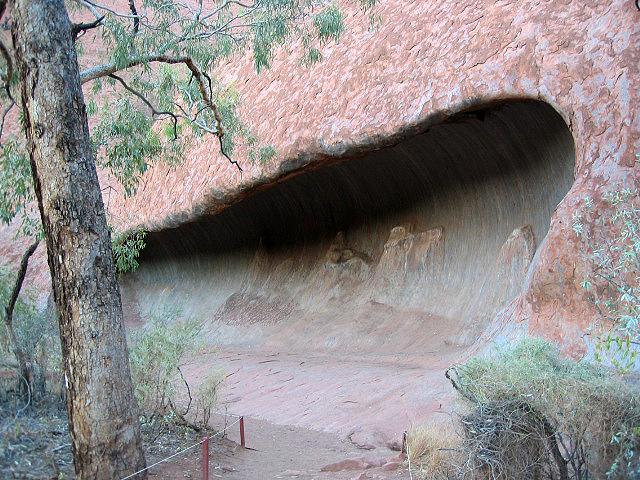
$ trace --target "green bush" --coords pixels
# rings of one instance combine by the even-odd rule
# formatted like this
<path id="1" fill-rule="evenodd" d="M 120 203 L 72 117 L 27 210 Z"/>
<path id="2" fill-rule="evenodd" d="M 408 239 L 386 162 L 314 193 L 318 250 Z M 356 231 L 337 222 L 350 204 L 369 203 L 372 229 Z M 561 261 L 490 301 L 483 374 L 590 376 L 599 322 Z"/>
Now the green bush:
<path id="1" fill-rule="evenodd" d="M 525 339 L 513 347 L 502 350 L 496 356 L 470 359 L 466 364 L 450 368 L 446 374 L 471 409 L 461 420 L 464 433 L 463 449 L 465 456 L 461 471 L 462 477 L 475 478 L 488 474 L 494 479 L 537 478 L 543 479 L 632 478 L 640 477 L 640 464 L 638 460 L 640 438 L 636 426 L 640 424 L 640 391 L 605 367 L 562 358 L 555 346 L 541 339 Z"/>
<path id="2" fill-rule="evenodd" d="M 195 394 L 195 418 L 200 428 L 206 428 L 209 422 L 211 416 L 212 410 L 217 403 L 218 397 L 218 390 L 225 377 L 223 370 L 214 370 L 209 372 L 197 388 Z"/>
<path id="3" fill-rule="evenodd" d="M 587 269 L 582 285 L 595 307 L 599 315 L 595 329 L 599 337 L 596 343 L 598 359 L 607 361 L 625 372 L 634 366 L 638 352 L 637 346 L 640 342 L 640 198 L 638 190 L 629 188 L 608 192 L 598 203 L 589 197 L 585 198 L 582 208 L 574 213 L 573 228 L 582 243 Z"/>
<path id="4" fill-rule="evenodd" d="M 28 290 L 24 288 L 16 302 L 13 313 L 13 327 L 18 342 L 35 377 L 33 387 L 37 388 L 36 397 L 46 394 L 47 387 L 52 388 L 51 380 L 61 378 L 61 352 L 58 325 L 54 307 L 41 311 L 37 309 L 34 295 Z M 2 332 L 0 354 L 0 367 L 8 369 L 18 375 L 17 361 L 5 323 L 0 326 Z M 9 301 L 16 274 L 6 267 L 0 267 L 0 300 L 1 318 L 4 318 L 4 310 Z M 5 396 L 13 390 L 13 381 L 11 385 L 7 385 L 2 393 Z"/>
<path id="5" fill-rule="evenodd" d="M 164 414 L 171 408 L 171 402 L 175 402 L 177 380 L 179 375 L 179 368 L 186 355 L 198 349 L 198 334 L 201 329 L 201 323 L 194 319 L 180 320 L 180 310 L 165 310 L 160 312 L 155 312 L 147 319 L 145 326 L 131 335 L 130 346 L 130 360 L 133 380 L 135 391 L 139 404 L 143 410 Z"/>
<path id="6" fill-rule="evenodd" d="M 217 400 L 217 389 L 223 378 L 222 373 L 214 370 L 210 375 L 204 378 L 197 389 L 192 390 L 181 371 L 181 367 L 188 358 L 198 353 L 203 346 L 201 337 L 202 323 L 199 319 L 182 319 L 182 311 L 178 308 L 162 308 L 150 313 L 146 320 L 145 326 L 132 334 L 130 340 L 130 361 L 135 393 L 139 404 L 147 419 L 152 422 L 159 418 L 163 421 L 176 420 L 196 428 L 206 428 L 213 407 Z M 191 407 L 195 401 L 195 409 L 191 413 Z M 186 406 L 179 405 L 182 399 Z"/>

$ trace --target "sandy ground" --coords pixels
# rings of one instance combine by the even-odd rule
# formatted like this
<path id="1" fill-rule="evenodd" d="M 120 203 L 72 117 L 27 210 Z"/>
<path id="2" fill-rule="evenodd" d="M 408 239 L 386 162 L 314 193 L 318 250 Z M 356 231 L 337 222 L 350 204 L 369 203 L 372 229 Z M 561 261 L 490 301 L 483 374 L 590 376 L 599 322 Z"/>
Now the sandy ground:
<path id="1" fill-rule="evenodd" d="M 399 448 L 403 433 L 413 424 L 422 422 L 436 415 L 446 415 L 450 413 L 453 390 L 444 376 L 444 370 L 454 361 L 440 355 L 418 357 L 393 355 L 351 356 L 312 352 L 304 354 L 222 349 L 198 357 L 185 371 L 194 385 L 206 375 L 208 369 L 220 368 L 228 375 L 221 390 L 219 409 L 222 411 L 263 420 L 276 425 L 291 426 L 337 434 L 340 439 L 349 439 L 357 445 L 370 449 L 384 447 Z"/>
<path id="2" fill-rule="evenodd" d="M 245 417 L 246 450 L 240 447 L 239 428 L 237 424 L 231 426 L 225 439 L 212 444 L 210 477 L 234 480 L 257 479 L 334 479 L 339 480 L 364 479 L 409 479 L 409 473 L 400 452 L 403 432 L 413 423 L 419 423 L 438 414 L 448 418 L 452 394 L 442 373 L 448 360 L 435 355 L 427 358 L 389 356 L 351 357 L 314 353 L 289 353 L 220 349 L 199 356 L 186 367 L 185 373 L 191 384 L 196 385 L 209 369 L 223 369 L 228 376 L 221 391 L 219 412 Z M 168 464 L 151 471 L 150 478 L 201 478 L 200 452 L 196 449 Z M 235 418 L 215 414 L 211 422 L 217 429 L 234 422 Z"/>
<path id="3" fill-rule="evenodd" d="M 405 464 L 399 457 L 398 453 L 385 448 L 378 448 L 372 451 L 363 451 L 347 440 L 341 439 L 335 434 L 288 426 L 280 426 L 264 421 L 246 418 L 247 450 L 239 447 L 239 432 L 234 428 L 226 439 L 210 444 L 210 478 L 223 478 L 228 480 L 271 479 L 330 480 L 371 479 L 381 480 L 410 478 Z M 149 478 L 167 479 L 202 479 L 200 450 L 196 448 L 173 461 L 150 471 Z M 324 472 L 320 470 L 332 465 L 340 471 Z"/>

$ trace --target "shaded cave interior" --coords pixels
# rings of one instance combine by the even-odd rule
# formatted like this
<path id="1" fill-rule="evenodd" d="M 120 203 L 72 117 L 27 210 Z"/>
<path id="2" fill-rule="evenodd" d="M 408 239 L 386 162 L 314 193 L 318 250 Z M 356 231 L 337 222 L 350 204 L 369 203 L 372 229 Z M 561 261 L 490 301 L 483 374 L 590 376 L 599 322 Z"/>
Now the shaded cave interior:
<path id="1" fill-rule="evenodd" d="M 501 309 L 522 292 L 554 210 L 574 182 L 575 151 L 572 135 L 560 115 L 548 104 L 537 101 L 510 101 L 460 113 L 399 143 L 294 174 L 251 195 L 220 213 L 176 228 L 150 233 L 139 270 L 124 281 L 125 295 L 133 295 L 142 313 L 167 304 L 179 307 L 185 315 L 206 319 L 212 342 L 298 351 L 401 352 L 435 351 L 470 345 Z"/>

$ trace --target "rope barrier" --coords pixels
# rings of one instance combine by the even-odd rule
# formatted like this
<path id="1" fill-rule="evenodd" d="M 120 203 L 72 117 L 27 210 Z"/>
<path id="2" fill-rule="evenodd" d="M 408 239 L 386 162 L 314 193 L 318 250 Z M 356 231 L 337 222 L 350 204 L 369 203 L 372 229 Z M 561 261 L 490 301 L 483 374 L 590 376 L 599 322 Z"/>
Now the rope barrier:
<path id="1" fill-rule="evenodd" d="M 211 414 L 215 414 L 223 416 L 233 417 L 238 418 L 242 417 L 242 415 L 239 415 L 230 413 L 226 413 L 214 411 L 212 411 Z"/>
<path id="2" fill-rule="evenodd" d="M 198 442 L 176 453 L 157 462 L 123 478 L 120 480 L 127 480 L 136 476 L 158 465 L 167 461 L 192 449 L 197 446 L 202 444 L 205 440 L 209 440 L 215 437 L 224 433 L 229 428 L 239 423 L 240 421 L 240 416 L 236 421 L 231 424 L 226 426 L 221 430 L 213 435 L 204 438 Z"/>

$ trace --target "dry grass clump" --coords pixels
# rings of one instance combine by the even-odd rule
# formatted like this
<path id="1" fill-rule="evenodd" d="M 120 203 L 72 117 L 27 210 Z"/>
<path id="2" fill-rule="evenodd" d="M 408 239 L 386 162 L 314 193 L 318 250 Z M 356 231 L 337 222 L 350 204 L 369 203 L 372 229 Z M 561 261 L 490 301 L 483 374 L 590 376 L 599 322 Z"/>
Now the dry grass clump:
<path id="1" fill-rule="evenodd" d="M 440 424 L 431 423 L 413 427 L 407 433 L 407 454 L 413 471 L 421 480 L 448 480 L 455 477 L 454 460 L 460 440 L 455 434 L 451 426 L 447 424 Z"/>
<path id="2" fill-rule="evenodd" d="M 461 475 L 465 478 L 513 479 L 520 478 L 563 480 L 640 478 L 640 435 L 640 395 L 639 390 L 606 368 L 583 362 L 576 362 L 561 357 L 556 347 L 543 340 L 527 339 L 491 358 L 474 358 L 464 365 L 450 368 L 447 375 L 471 409 L 461 419 L 464 436 Z"/>

